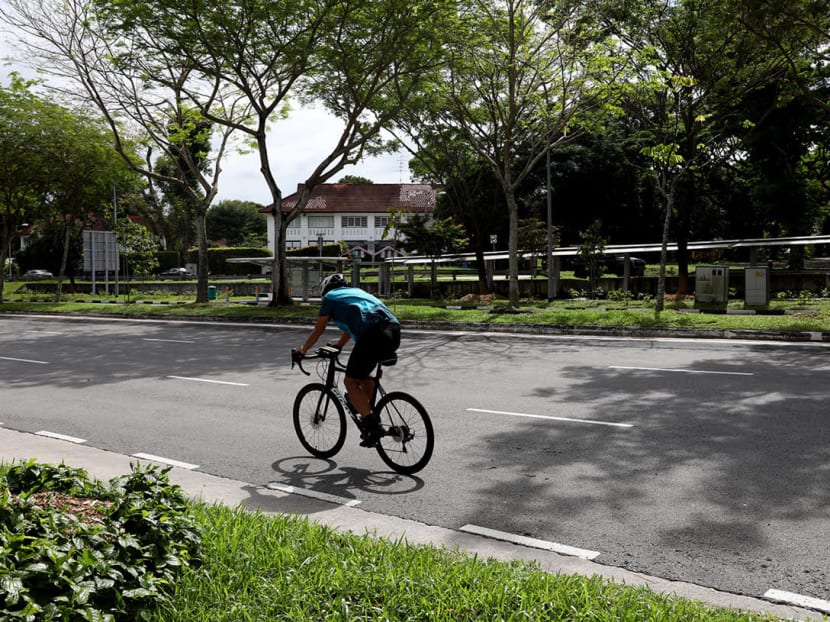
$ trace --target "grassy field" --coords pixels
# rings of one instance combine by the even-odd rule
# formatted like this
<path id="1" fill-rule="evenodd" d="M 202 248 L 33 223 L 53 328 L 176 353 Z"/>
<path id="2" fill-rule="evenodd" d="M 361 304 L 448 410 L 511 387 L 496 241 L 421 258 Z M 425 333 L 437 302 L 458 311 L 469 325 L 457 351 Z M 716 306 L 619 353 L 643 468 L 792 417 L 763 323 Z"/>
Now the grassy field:
<path id="1" fill-rule="evenodd" d="M 573 299 L 552 301 L 524 300 L 517 311 L 509 309 L 505 300 L 466 297 L 460 300 L 391 299 L 386 302 L 400 319 L 427 324 L 457 323 L 463 325 L 514 325 L 518 327 L 612 327 L 700 330 L 738 330 L 816 332 L 830 331 L 830 299 L 803 295 L 798 297 L 775 299 L 765 308 L 746 308 L 741 300 L 730 302 L 727 309 L 703 311 L 695 308 L 693 299 L 668 300 L 664 311 L 656 314 L 653 300 L 602 299 L 598 300 Z M 286 307 L 270 308 L 263 304 L 251 304 L 251 296 L 219 296 L 218 300 L 196 305 L 193 296 L 175 296 L 159 293 L 129 297 L 64 295 L 62 303 L 50 302 L 55 296 L 22 294 L 18 282 L 6 286 L 1 312 L 104 314 L 122 317 L 141 317 L 154 316 L 175 318 L 218 319 L 270 322 L 311 320 L 316 314 L 316 303 L 299 303 Z"/>

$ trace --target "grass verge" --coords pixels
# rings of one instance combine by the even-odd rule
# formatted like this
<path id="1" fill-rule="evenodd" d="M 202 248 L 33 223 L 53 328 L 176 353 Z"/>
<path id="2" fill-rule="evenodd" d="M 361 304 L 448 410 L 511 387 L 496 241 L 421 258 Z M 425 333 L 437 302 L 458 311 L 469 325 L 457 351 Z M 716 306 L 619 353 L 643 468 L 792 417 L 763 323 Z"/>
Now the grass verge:
<path id="1" fill-rule="evenodd" d="M 480 308 L 473 306 L 460 308 L 455 304 L 424 300 L 392 300 L 387 303 L 401 320 L 428 323 L 486 324 L 537 327 L 600 327 L 719 330 L 748 330 L 798 332 L 817 332 L 830 331 L 830 301 L 822 299 L 803 304 L 797 301 L 776 301 L 752 315 L 697 312 L 690 302 L 676 302 L 659 314 L 652 307 L 634 304 L 622 305 L 613 301 L 555 301 L 551 302 L 525 301 L 517 312 L 510 312 L 502 301 Z M 167 298 L 138 303 L 109 300 L 107 304 L 84 302 L 23 302 L 11 301 L 0 305 L 0 312 L 83 314 L 108 315 L 116 317 L 153 317 L 231 320 L 255 322 L 310 321 L 317 315 L 316 303 L 290 305 L 273 309 L 263 305 L 241 304 L 242 300 L 216 301 L 205 304 L 196 304 L 184 298 Z M 735 313 L 753 311 L 733 304 L 730 309 Z"/>
<path id="2" fill-rule="evenodd" d="M 273 620 L 409 620 L 464 621 L 494 620 L 645 621 L 753 621 L 773 618 L 715 608 L 687 600 L 663 596 L 643 588 L 629 588 L 594 577 L 549 574 L 530 564 L 485 560 L 434 547 L 420 547 L 338 532 L 302 518 L 266 515 L 218 506 L 196 505 L 194 511 L 203 534 L 201 566 L 185 569 L 175 586 L 172 599 L 152 619 L 171 622 L 199 620 L 246 622 Z"/>

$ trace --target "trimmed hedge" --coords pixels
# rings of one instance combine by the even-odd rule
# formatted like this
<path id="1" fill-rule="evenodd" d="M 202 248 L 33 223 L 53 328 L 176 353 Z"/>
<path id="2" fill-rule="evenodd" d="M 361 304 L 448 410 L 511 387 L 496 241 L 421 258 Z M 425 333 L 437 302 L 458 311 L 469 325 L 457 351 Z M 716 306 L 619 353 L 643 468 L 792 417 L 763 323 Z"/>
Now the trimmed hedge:
<path id="1" fill-rule="evenodd" d="M 158 263 L 158 272 L 162 272 L 172 268 L 180 267 L 180 258 L 178 252 L 169 250 L 165 251 L 159 251 L 155 252 Z"/>
<path id="2" fill-rule="evenodd" d="M 231 258 L 250 257 L 272 257 L 272 253 L 267 248 L 243 247 L 215 247 L 208 249 L 208 269 L 211 274 L 242 276 L 252 274 L 257 274 L 261 271 L 258 266 L 246 263 L 230 263 L 226 260 Z M 189 263 L 198 263 L 198 249 L 191 249 L 188 253 Z"/>
<path id="3" fill-rule="evenodd" d="M 286 251 L 286 256 L 309 257 L 316 257 L 320 255 L 320 249 L 315 245 L 303 247 Z M 340 257 L 343 255 L 344 251 L 341 244 L 336 243 L 334 244 L 324 244 L 322 250 L 322 256 L 327 257 Z"/>

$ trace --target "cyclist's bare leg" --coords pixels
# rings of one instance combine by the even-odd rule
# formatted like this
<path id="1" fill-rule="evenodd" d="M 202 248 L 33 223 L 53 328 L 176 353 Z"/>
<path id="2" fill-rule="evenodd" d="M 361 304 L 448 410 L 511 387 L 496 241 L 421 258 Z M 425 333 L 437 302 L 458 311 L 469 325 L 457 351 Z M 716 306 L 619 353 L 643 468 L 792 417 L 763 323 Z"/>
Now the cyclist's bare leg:
<path id="1" fill-rule="evenodd" d="M 344 384 L 349 395 L 350 401 L 363 418 L 369 417 L 372 413 L 370 400 L 374 390 L 374 379 L 370 377 L 365 379 L 359 379 L 346 376 L 344 379 Z"/>

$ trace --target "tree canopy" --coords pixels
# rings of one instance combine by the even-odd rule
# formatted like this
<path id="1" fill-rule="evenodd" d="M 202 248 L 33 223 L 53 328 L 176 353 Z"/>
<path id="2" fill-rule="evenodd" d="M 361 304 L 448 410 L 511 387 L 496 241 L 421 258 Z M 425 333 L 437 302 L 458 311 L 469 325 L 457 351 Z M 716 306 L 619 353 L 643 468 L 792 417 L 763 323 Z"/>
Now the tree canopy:
<path id="1" fill-rule="evenodd" d="M 55 224 L 49 230 L 61 237 L 55 244 L 58 255 L 49 267 L 59 274 L 57 294 L 60 298 L 62 278 L 67 269 L 71 237 L 79 237 L 81 227 L 102 217 L 105 208 L 109 208 L 114 191 L 132 186 L 134 181 L 127 168 L 116 156 L 109 133 L 97 119 L 59 104 L 36 93 L 38 84 L 13 75 L 9 87 L 0 87 L 0 217 L 2 221 L 2 234 L 0 238 L 0 265 L 4 265 L 10 242 L 31 228 L 23 226 Z M 2 299 L 2 271 L 0 271 L 0 303 Z"/>
<path id="2" fill-rule="evenodd" d="M 815 0 L 599 0 L 540 3 L 529 0 L 436 0 L 360 2 L 349 0 L 254 0 L 207 4 L 197 0 L 9 0 L 0 7 L 0 16 L 29 34 L 29 52 L 46 70 L 83 86 L 80 93 L 102 111 L 126 162 L 148 177 L 148 196 L 159 198 L 158 216 L 183 221 L 174 229 L 187 246 L 194 217 L 200 246 L 207 237 L 206 219 L 217 190 L 222 155 L 232 132 L 259 155 L 259 167 L 270 193 L 275 227 L 273 284 L 276 303 L 288 300 L 284 255 L 285 228 L 304 208 L 313 189 L 364 157 L 398 146 L 387 131 L 413 150 L 413 175 L 444 186 L 436 218 L 451 214 L 465 227 L 471 248 L 481 255 L 495 233 L 510 252 L 511 304 L 517 304 L 520 220 L 538 217 L 548 198 L 564 244 L 572 244 L 597 220 L 609 244 L 676 240 L 681 279 L 688 273 L 688 241 L 703 238 L 809 234 L 830 228 L 830 170 L 828 148 L 830 14 Z M 342 132 L 324 138 L 309 130 L 308 141 L 325 142 L 328 152 L 303 173 L 304 191 L 292 211 L 284 212 L 268 134 L 297 105 L 323 107 L 339 120 Z M 36 204 L 26 192 L 4 198 L 4 235 L 10 240 Z M 32 170 L 16 174 L 13 155 L 4 171 L 19 185 L 36 182 Z M 138 137 L 144 146 L 140 159 L 123 145 Z M 7 143 L 28 158 L 27 145 Z M 345 175 L 345 183 L 369 181 Z"/>
<path id="3" fill-rule="evenodd" d="M 226 246 L 266 246 L 266 232 L 267 228 L 266 215 L 261 212 L 263 206 L 250 202 L 227 200 L 215 204 L 208 210 L 206 222 L 209 240 L 216 242 L 223 241 Z"/>

